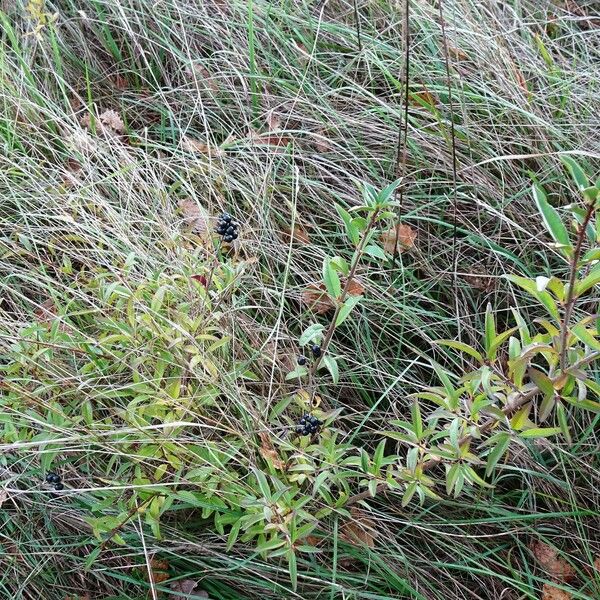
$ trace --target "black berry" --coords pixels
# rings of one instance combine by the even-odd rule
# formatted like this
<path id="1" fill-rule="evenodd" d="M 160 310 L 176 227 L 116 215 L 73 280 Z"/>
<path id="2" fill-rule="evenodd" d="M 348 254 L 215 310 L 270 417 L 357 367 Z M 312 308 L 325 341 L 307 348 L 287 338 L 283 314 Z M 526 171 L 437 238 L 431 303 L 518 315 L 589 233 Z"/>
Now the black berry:
<path id="1" fill-rule="evenodd" d="M 60 482 L 61 481 L 61 477 L 57 474 L 53 472 L 51 472 L 46 475 L 46 480 L 48 483 L 52 483 L 56 484 Z"/>
<path id="2" fill-rule="evenodd" d="M 64 485 L 62 482 L 58 482 L 54 485 L 54 489 L 58 491 L 64 489 Z"/>
<path id="3" fill-rule="evenodd" d="M 314 345 L 311 347 L 311 351 L 313 355 L 313 356 L 317 358 L 321 356 L 322 351 L 320 346 L 318 345 Z"/>
<path id="4" fill-rule="evenodd" d="M 311 435 L 317 433 L 320 429 L 322 424 L 320 420 L 312 415 L 306 414 L 301 417 L 297 426 L 296 427 L 296 432 L 300 435 L 306 436 L 307 435 Z"/>
<path id="5" fill-rule="evenodd" d="M 307 364 L 307 359 L 305 356 L 301 355 L 297 357 L 297 363 L 302 366 Z"/>

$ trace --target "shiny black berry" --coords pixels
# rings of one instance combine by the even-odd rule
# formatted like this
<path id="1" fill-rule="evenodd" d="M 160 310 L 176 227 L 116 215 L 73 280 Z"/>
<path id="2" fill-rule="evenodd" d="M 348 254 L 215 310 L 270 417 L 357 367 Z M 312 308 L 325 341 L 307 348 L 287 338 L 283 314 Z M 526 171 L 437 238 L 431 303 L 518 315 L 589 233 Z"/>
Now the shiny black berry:
<path id="1" fill-rule="evenodd" d="M 228 243 L 232 241 L 233 240 L 233 236 L 229 235 L 225 235 L 223 238 L 224 241 Z"/>
<path id="2" fill-rule="evenodd" d="M 302 366 L 307 364 L 307 359 L 305 356 L 301 355 L 297 357 L 297 363 Z"/>
<path id="3" fill-rule="evenodd" d="M 61 477 L 57 474 L 53 472 L 51 472 L 46 475 L 46 481 L 49 483 L 53 483 L 55 484 L 60 482 L 61 481 Z"/>
<path id="4" fill-rule="evenodd" d="M 296 428 L 296 432 L 300 435 L 306 436 L 307 435 L 312 435 L 316 433 L 320 430 L 322 424 L 320 420 L 314 416 L 309 414 L 304 414 L 300 419 L 298 424 Z"/>
<path id="5" fill-rule="evenodd" d="M 54 485 L 54 489 L 58 491 L 59 491 L 64 489 L 64 485 L 62 482 L 58 482 Z"/>
<path id="6" fill-rule="evenodd" d="M 311 347 L 311 351 L 314 357 L 317 358 L 321 356 L 322 351 L 320 346 L 318 345 L 314 345 Z"/>

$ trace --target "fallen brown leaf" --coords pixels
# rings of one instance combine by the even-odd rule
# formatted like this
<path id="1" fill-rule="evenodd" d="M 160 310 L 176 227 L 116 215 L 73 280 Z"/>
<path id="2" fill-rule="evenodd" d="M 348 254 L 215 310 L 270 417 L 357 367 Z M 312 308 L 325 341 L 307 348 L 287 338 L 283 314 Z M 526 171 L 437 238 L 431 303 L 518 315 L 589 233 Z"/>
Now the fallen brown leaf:
<path id="1" fill-rule="evenodd" d="M 106 110 L 101 114 L 99 118 L 101 123 L 106 127 L 112 130 L 116 133 L 121 134 L 125 132 L 125 127 L 123 122 L 120 116 L 116 111 L 112 110 Z"/>
<path id="2" fill-rule="evenodd" d="M 150 576 L 153 583 L 161 583 L 169 579 L 169 564 L 166 560 L 152 559 L 150 562 Z"/>
<path id="3" fill-rule="evenodd" d="M 187 227 L 201 238 L 206 241 L 210 238 L 211 230 L 209 217 L 205 211 L 199 207 L 197 203 L 190 199 L 184 199 L 179 201 L 178 207 L 180 212 Z"/>
<path id="4" fill-rule="evenodd" d="M 125 127 L 120 115 L 115 111 L 110 109 L 103 111 L 95 121 L 96 131 L 108 135 L 122 135 L 125 131 Z M 80 120 L 80 124 L 85 128 L 91 131 L 92 129 L 92 119 L 90 114 L 86 113 Z"/>
<path id="5" fill-rule="evenodd" d="M 363 284 L 362 284 L 360 280 L 354 277 L 348 285 L 346 278 L 342 278 L 342 285 L 344 289 L 347 284 L 347 292 L 349 295 L 358 296 L 365 294 L 365 288 Z"/>
<path id="6" fill-rule="evenodd" d="M 593 566 L 596 570 L 600 572 L 600 556 L 598 556 L 594 561 Z"/>
<path id="7" fill-rule="evenodd" d="M 549 584 L 544 584 L 542 591 L 541 600 L 572 600 L 572 594 L 568 592 L 554 587 Z"/>
<path id="8" fill-rule="evenodd" d="M 294 224 L 293 233 L 291 228 L 284 229 L 284 237 L 288 242 L 291 236 L 291 241 L 294 243 L 306 244 L 310 243 L 310 238 L 308 233 L 302 225 L 296 223 Z"/>
<path id="9" fill-rule="evenodd" d="M 470 273 L 464 275 L 464 280 L 475 289 L 488 293 L 496 289 L 497 283 L 496 278 L 492 277 L 482 268 L 474 267 Z"/>
<path id="10" fill-rule="evenodd" d="M 469 59 L 469 57 L 465 51 L 459 48 L 450 46 L 448 49 L 449 54 L 452 59 L 460 61 Z"/>
<path id="11" fill-rule="evenodd" d="M 335 303 L 327 292 L 324 283 L 319 283 L 317 284 L 311 284 L 307 289 L 302 292 L 302 301 L 317 314 L 324 314 L 335 309 Z"/>
<path id="12" fill-rule="evenodd" d="M 186 597 L 210 599 L 207 592 L 203 590 L 196 590 L 198 582 L 189 579 L 175 580 L 171 583 L 170 588 L 173 593 L 179 596 L 180 594 Z"/>
<path id="13" fill-rule="evenodd" d="M 314 146 L 317 151 L 321 153 L 330 152 L 332 149 L 332 144 L 327 134 L 327 130 L 321 129 L 314 134 L 313 141 Z"/>
<path id="14" fill-rule="evenodd" d="M 351 544 L 359 546 L 366 546 L 373 549 L 375 545 L 375 540 L 378 535 L 374 521 L 368 517 L 366 512 L 354 507 L 351 510 L 351 519 L 341 525 L 339 533 L 341 539 Z"/>
<path id="15" fill-rule="evenodd" d="M 558 556 L 556 549 L 540 541 L 533 541 L 530 547 L 534 556 L 544 571 L 556 581 L 565 582 L 573 581 L 576 575 L 574 568 L 566 561 Z"/>
<path id="16" fill-rule="evenodd" d="M 417 235 L 416 231 L 408 225 L 399 224 L 395 227 L 393 227 L 382 233 L 380 238 L 382 242 L 385 251 L 390 254 L 394 254 L 394 249 L 399 253 L 403 251 L 414 247 Z"/>
<path id="17" fill-rule="evenodd" d="M 276 469 L 284 471 L 286 464 L 280 457 L 273 445 L 267 432 L 259 432 L 259 436 L 261 440 L 261 446 L 259 449 L 260 454 L 266 461 L 271 463 Z"/>
<path id="18" fill-rule="evenodd" d="M 439 103 L 437 97 L 426 89 L 411 94 L 411 105 L 418 107 L 422 106 L 418 99 L 430 105 L 431 106 L 435 106 Z"/>
<path id="19" fill-rule="evenodd" d="M 272 109 L 267 115 L 266 121 L 268 127 L 271 132 L 276 132 L 280 130 L 282 121 L 280 117 Z"/>
<path id="20" fill-rule="evenodd" d="M 248 139 L 260 145 L 279 146 L 287 146 L 291 142 L 291 138 L 283 135 L 279 135 L 261 134 L 251 129 L 248 135 Z"/>

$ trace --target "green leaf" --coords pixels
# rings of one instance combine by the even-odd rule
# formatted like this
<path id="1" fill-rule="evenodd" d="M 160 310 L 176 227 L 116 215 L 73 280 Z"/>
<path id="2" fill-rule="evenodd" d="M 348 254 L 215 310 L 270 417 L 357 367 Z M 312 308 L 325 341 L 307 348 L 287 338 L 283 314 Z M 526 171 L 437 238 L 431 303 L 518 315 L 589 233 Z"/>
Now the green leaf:
<path id="1" fill-rule="evenodd" d="M 577 185 L 580 191 L 582 191 L 590 187 L 590 183 L 584 171 L 574 158 L 568 156 L 560 156 L 561 160 L 567 168 L 570 173 L 572 178 Z"/>
<path id="2" fill-rule="evenodd" d="M 331 263 L 331 258 L 325 257 L 323 264 L 323 278 L 327 291 L 332 297 L 337 299 L 341 293 L 341 284 L 340 279 L 334 267 Z"/>
<path id="3" fill-rule="evenodd" d="M 386 260 L 386 255 L 384 250 L 380 247 L 376 245 L 371 244 L 364 248 L 364 253 L 374 257 L 382 260 Z"/>
<path id="4" fill-rule="evenodd" d="M 440 340 L 436 340 L 436 343 L 442 345 L 454 348 L 459 350 L 473 357 L 480 363 L 484 362 L 483 356 L 477 350 L 466 344 L 455 340 L 442 339 Z"/>
<path id="5" fill-rule="evenodd" d="M 299 344 L 301 347 L 306 345 L 312 341 L 312 340 L 321 335 L 325 327 L 321 324 L 316 323 L 311 325 L 304 330 L 299 339 Z"/>
<path id="6" fill-rule="evenodd" d="M 520 433 L 520 437 L 525 438 L 543 438 L 552 436 L 562 432 L 560 427 L 554 427 L 552 428 L 534 428 L 528 429 Z"/>
<path id="7" fill-rule="evenodd" d="M 397 179 L 379 192 L 378 197 L 379 202 L 383 204 L 387 203 L 394 192 L 401 183 L 403 179 Z"/>
<path id="8" fill-rule="evenodd" d="M 345 225 L 347 235 L 352 244 L 357 245 L 359 241 L 360 237 L 360 233 L 358 228 L 354 222 L 353 224 L 353 219 L 351 215 L 344 209 L 340 205 L 336 204 L 335 206 L 338 213 Z"/>
<path id="9" fill-rule="evenodd" d="M 271 500 L 271 490 L 266 477 L 264 473 L 257 468 L 253 468 L 253 471 L 258 483 L 261 492 L 263 496 L 267 500 Z"/>
<path id="10" fill-rule="evenodd" d="M 571 255 L 573 250 L 571 244 L 567 229 L 556 211 L 548 202 L 545 194 L 541 187 L 534 184 L 532 189 L 535 202 L 541 215 L 546 228 L 556 243 L 560 245 L 559 250 L 567 256 Z"/>
<path id="11" fill-rule="evenodd" d="M 336 319 L 335 326 L 337 327 L 342 324 L 350 314 L 355 306 L 360 302 L 362 296 L 349 296 L 345 301 L 340 310 Z"/>
<path id="12" fill-rule="evenodd" d="M 418 401 L 415 400 L 412 405 L 411 409 L 411 413 L 413 429 L 416 435 L 419 440 L 422 436 L 423 432 L 422 420 Z"/>
<path id="13" fill-rule="evenodd" d="M 595 350 L 600 350 L 600 343 L 588 329 L 581 323 L 579 323 L 572 328 L 573 334 L 582 342 L 587 346 Z"/>
<path id="14" fill-rule="evenodd" d="M 594 267 L 584 279 L 575 284 L 574 292 L 576 297 L 580 296 L 591 288 L 600 283 L 600 264 L 594 265 Z"/>
<path id="15" fill-rule="evenodd" d="M 566 411 L 562 403 L 559 402 L 556 407 L 556 411 L 561 431 L 567 442 L 571 444 L 572 441 L 570 433 L 570 429 L 568 425 Z"/>
<path id="16" fill-rule="evenodd" d="M 293 549 L 288 551 L 287 555 L 289 572 L 293 591 L 296 591 L 297 587 L 297 564 L 295 552 Z"/>
<path id="17" fill-rule="evenodd" d="M 486 476 L 489 476 L 493 471 L 497 464 L 504 455 L 510 443 L 510 435 L 507 433 L 499 433 L 497 439 L 498 441 L 489 453 L 487 457 L 486 470 Z"/>
<path id="18" fill-rule="evenodd" d="M 495 321 L 491 304 L 488 303 L 486 310 L 485 319 L 485 343 L 486 355 L 489 360 L 490 356 L 492 346 L 496 337 L 496 328 Z"/>
<path id="19" fill-rule="evenodd" d="M 338 365 L 337 360 L 328 354 L 323 356 L 323 362 L 329 371 L 331 375 L 334 384 L 338 384 L 339 380 L 339 369 Z"/>

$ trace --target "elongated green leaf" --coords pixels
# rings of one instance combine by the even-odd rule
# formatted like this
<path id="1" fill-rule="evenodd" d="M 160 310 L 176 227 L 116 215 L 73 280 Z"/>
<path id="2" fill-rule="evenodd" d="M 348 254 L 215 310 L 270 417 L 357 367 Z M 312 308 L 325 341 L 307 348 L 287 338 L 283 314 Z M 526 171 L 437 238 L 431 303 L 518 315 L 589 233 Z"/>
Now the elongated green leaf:
<path id="1" fill-rule="evenodd" d="M 332 377 L 333 383 L 336 384 L 339 382 L 339 369 L 337 361 L 338 360 L 327 354 L 323 358 L 323 362 L 329 371 Z"/>
<path id="2" fill-rule="evenodd" d="M 591 331 L 586 328 L 581 322 L 572 328 L 573 334 L 582 342 L 587 346 L 595 350 L 600 350 L 600 341 L 595 338 Z"/>
<path id="3" fill-rule="evenodd" d="M 503 433 L 498 435 L 497 441 L 495 445 L 489 453 L 487 457 L 486 470 L 486 476 L 489 476 L 493 471 L 500 460 L 504 455 L 510 443 L 510 435 L 507 433 Z"/>
<path id="4" fill-rule="evenodd" d="M 442 339 L 440 340 L 436 340 L 436 343 L 442 345 L 454 348 L 468 354 L 474 358 L 480 363 L 483 363 L 484 361 L 483 357 L 480 352 L 468 345 L 462 342 L 454 340 Z"/>
<path id="5" fill-rule="evenodd" d="M 488 304 L 486 309 L 485 320 L 485 343 L 486 355 L 489 360 L 490 354 L 493 342 L 496 338 L 496 328 L 495 321 L 491 304 Z"/>
<path id="6" fill-rule="evenodd" d="M 316 323 L 309 326 L 305 330 L 301 335 L 299 341 L 299 346 L 304 346 L 310 342 L 318 336 L 321 335 L 325 327 L 321 324 Z"/>
<path id="7" fill-rule="evenodd" d="M 415 400 L 412 405 L 411 410 L 412 422 L 413 428 L 417 437 L 417 438 L 421 439 L 423 432 L 423 428 L 421 415 L 418 401 Z"/>
<path id="8" fill-rule="evenodd" d="M 561 156 L 561 160 L 566 167 L 570 173 L 572 178 L 577 185 L 580 191 L 582 191 L 590 187 L 590 183 L 584 171 L 574 158 L 568 156 Z"/>
<path id="9" fill-rule="evenodd" d="M 323 280 L 329 294 L 334 298 L 338 298 L 341 292 L 341 284 L 339 276 L 333 265 L 331 263 L 331 259 L 327 257 L 324 259 L 323 266 Z"/>
<path id="10" fill-rule="evenodd" d="M 557 212 L 548 202 L 545 194 L 541 187 L 533 184 L 533 196 L 546 228 L 555 241 L 560 245 L 560 251 L 568 257 L 572 252 L 572 248 L 568 232 L 564 224 L 560 218 Z"/>
<path id="11" fill-rule="evenodd" d="M 549 437 L 561 433 L 561 427 L 554 427 L 552 428 L 534 428 L 528 429 L 520 433 L 520 437 L 525 438 L 540 438 Z"/>
<path id="12" fill-rule="evenodd" d="M 336 209 L 338 213 L 343 221 L 345 225 L 347 235 L 349 239 L 353 245 L 357 245 L 359 241 L 360 237 L 360 233 L 358 228 L 353 221 L 353 217 L 344 209 L 340 205 L 336 204 Z"/>
<path id="13" fill-rule="evenodd" d="M 365 247 L 364 252 L 369 255 L 379 259 L 386 260 L 386 255 L 384 250 L 379 246 L 371 244 Z"/>
<path id="14" fill-rule="evenodd" d="M 584 279 L 579 282 L 575 284 L 575 294 L 577 297 L 581 295 L 596 285 L 600 283 L 600 263 L 594 267 Z"/>
<path id="15" fill-rule="evenodd" d="M 349 296 L 345 301 L 340 310 L 336 319 L 335 327 L 339 326 L 350 314 L 353 309 L 361 300 L 362 296 Z"/>

